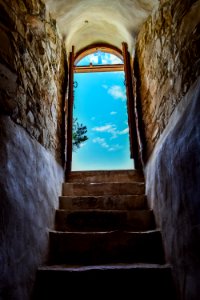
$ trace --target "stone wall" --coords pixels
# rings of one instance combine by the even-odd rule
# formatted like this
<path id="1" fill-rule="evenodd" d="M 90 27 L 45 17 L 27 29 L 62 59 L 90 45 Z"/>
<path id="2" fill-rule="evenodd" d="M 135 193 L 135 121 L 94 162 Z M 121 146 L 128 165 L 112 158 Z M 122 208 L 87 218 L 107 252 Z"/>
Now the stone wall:
<path id="1" fill-rule="evenodd" d="M 0 122 L 0 209 L 0 300 L 29 300 L 32 287 L 34 283 L 36 270 L 40 264 L 44 263 L 47 259 L 48 249 L 48 231 L 54 227 L 54 220 L 55 210 L 58 206 L 58 196 L 61 195 L 61 185 L 63 181 L 63 169 L 54 159 L 50 153 L 30 136 L 23 128 L 17 125 L 7 116 L 0 115 Z"/>
<path id="2" fill-rule="evenodd" d="M 0 0 L 0 132 L 0 300 L 30 300 L 30 296 L 38 266 L 47 260 L 48 250 L 48 231 L 54 227 L 55 210 L 58 206 L 58 197 L 61 193 L 61 187 L 65 176 L 61 162 L 64 149 L 62 142 L 64 136 L 63 129 L 63 111 L 66 79 L 65 68 L 65 53 L 62 41 L 57 31 L 55 23 L 40 0 Z"/>
<path id="3" fill-rule="evenodd" d="M 200 292 L 199 284 L 200 278 L 200 261 L 199 257 L 200 247 L 200 186 L 198 182 L 200 175 L 200 161 L 199 157 L 200 147 L 200 29 L 200 1 L 162 0 L 160 4 L 160 8 L 147 20 L 139 34 L 137 44 L 135 62 L 135 71 L 137 90 L 137 102 L 139 113 L 142 118 L 140 129 L 143 136 L 143 152 L 145 164 L 144 168 L 146 184 L 146 192 L 149 204 L 153 208 L 158 226 L 161 230 L 166 253 L 167 262 L 171 264 L 179 300 L 198 300 Z"/>
<path id="4" fill-rule="evenodd" d="M 62 118 L 64 102 L 64 97 L 63 93 L 65 78 L 65 53 L 62 41 L 58 34 L 55 21 L 46 10 L 45 6 L 41 1 L 29 0 L 9 1 L 11 0 L 0 0 L 0 39 L 1 43 L 0 52 L 0 111 L 10 116 L 14 122 L 25 128 L 28 133 L 55 156 L 59 162 L 63 151 L 61 142 L 63 131 Z"/>
<path id="5" fill-rule="evenodd" d="M 144 159 L 149 156 L 164 129 L 168 123 L 170 117 L 176 106 L 181 100 L 197 77 L 200 73 L 200 24 L 199 20 L 200 10 L 200 5 L 199 1 L 163 0 L 159 9 L 155 11 L 142 28 L 139 34 L 136 47 L 135 68 L 139 92 L 138 95 L 141 101 L 141 113 L 143 121 L 140 127 L 143 135 L 144 149 Z"/>
<path id="6" fill-rule="evenodd" d="M 200 293 L 200 225 L 200 183 L 199 185 L 200 172 L 200 76 L 198 80 L 190 89 L 183 99 L 179 104 L 170 118 L 168 124 L 160 138 L 145 168 L 146 184 L 146 191 L 150 205 L 153 208 L 158 226 L 161 228 L 166 254 L 167 261 L 171 263 L 173 270 L 173 274 L 180 300 L 198 300 Z"/>

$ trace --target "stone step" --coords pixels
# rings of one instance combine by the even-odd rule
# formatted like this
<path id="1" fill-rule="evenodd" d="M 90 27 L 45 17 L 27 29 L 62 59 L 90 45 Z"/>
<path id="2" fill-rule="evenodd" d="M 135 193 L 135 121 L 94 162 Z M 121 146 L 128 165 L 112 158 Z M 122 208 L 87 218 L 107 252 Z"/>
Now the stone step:
<path id="1" fill-rule="evenodd" d="M 108 196 L 63 196 L 59 197 L 59 205 L 60 209 L 74 210 L 87 209 L 118 210 L 125 210 L 142 209 L 146 209 L 147 207 L 147 200 L 145 195 L 113 195 Z"/>
<path id="2" fill-rule="evenodd" d="M 164 255 L 160 231 L 154 230 L 155 231 L 139 232 L 118 231 L 98 232 L 68 232 L 50 231 L 50 262 L 54 264 L 66 263 L 75 264 L 96 264 L 120 262 L 137 262 L 160 263 L 164 263 Z"/>
<path id="3" fill-rule="evenodd" d="M 166 300 L 175 300 L 175 292 L 171 277 L 171 269 L 169 265 L 147 264 L 113 264 L 111 265 L 85 266 L 74 266 L 60 265 L 44 266 L 37 271 L 34 300 L 47 299 L 85 299 L 89 300 L 116 299 L 130 299 L 139 300 L 143 299 Z"/>
<path id="4" fill-rule="evenodd" d="M 152 210 L 134 210 L 130 211 L 124 210 L 82 210 L 76 211 L 56 210 L 56 230 L 61 231 L 96 231 L 119 230 L 135 230 L 140 231 L 151 230 L 155 228 L 154 216 Z"/>
<path id="5" fill-rule="evenodd" d="M 135 182 L 131 183 L 121 183 L 114 182 L 110 183 L 63 183 L 63 196 L 92 196 L 113 195 L 140 195 L 145 193 L 145 187 L 144 183 Z"/>
<path id="6" fill-rule="evenodd" d="M 100 171 L 73 171 L 67 176 L 66 181 L 69 182 L 78 182 L 82 183 L 84 182 L 88 183 L 101 182 L 132 182 L 134 181 L 139 182 L 143 182 L 144 180 L 144 176 L 142 172 L 137 170 L 112 170 L 102 171 L 98 170 Z"/>

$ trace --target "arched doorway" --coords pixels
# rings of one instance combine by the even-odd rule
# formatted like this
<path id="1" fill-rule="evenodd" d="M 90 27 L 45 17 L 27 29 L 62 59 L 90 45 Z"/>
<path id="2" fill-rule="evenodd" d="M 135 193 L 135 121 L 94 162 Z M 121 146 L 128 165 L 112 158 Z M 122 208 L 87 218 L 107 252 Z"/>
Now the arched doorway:
<path id="1" fill-rule="evenodd" d="M 76 95 L 76 87 L 81 85 L 80 77 L 82 77 L 82 82 L 92 82 L 91 79 L 94 79 L 94 74 L 98 74 L 95 79 L 101 87 L 107 90 L 107 94 L 109 94 L 116 98 L 120 98 L 125 103 L 124 107 L 127 114 L 127 126 L 122 128 L 119 119 L 115 118 L 115 121 L 119 120 L 117 125 L 105 119 L 103 124 L 102 110 L 101 109 L 106 103 L 96 101 L 94 106 L 98 112 L 102 122 L 98 124 L 89 130 L 98 131 L 101 135 L 94 137 L 94 136 L 89 140 L 105 149 L 109 152 L 123 148 L 119 143 L 112 144 L 111 139 L 127 134 L 126 146 L 129 152 L 126 151 L 126 162 L 123 168 L 123 164 L 117 164 L 121 167 L 113 167 L 104 161 L 102 167 L 97 167 L 89 166 L 83 170 L 103 169 L 129 169 L 137 168 L 137 142 L 136 129 L 134 115 L 134 108 L 132 86 L 130 62 L 130 57 L 127 49 L 127 45 L 123 42 L 122 47 L 122 51 L 114 47 L 106 45 L 97 45 L 89 47 L 76 54 L 75 55 L 73 47 L 70 56 L 70 66 L 68 116 L 67 145 L 67 172 L 74 168 L 72 161 L 72 138 L 73 116 L 74 112 L 73 108 L 75 103 L 75 119 L 80 117 L 80 105 L 80 98 L 77 103 Z M 105 77 L 114 79 L 114 76 L 118 83 L 112 85 L 112 89 L 107 83 L 100 80 L 100 76 L 105 79 Z M 110 141 L 110 145 L 101 134 L 106 132 L 111 134 Z M 110 115 L 113 116 L 118 113 L 114 108 L 110 107 Z M 89 111 L 93 103 L 88 102 L 85 109 Z M 95 117 L 87 114 L 86 118 L 95 119 Z M 95 85 L 94 90 L 99 93 L 100 91 Z M 121 117 L 123 114 L 122 105 L 120 109 Z M 81 91 L 81 98 L 83 98 L 83 91 Z M 121 83 L 119 84 L 119 77 L 121 77 Z M 83 79 L 87 74 L 87 80 Z M 74 169 L 78 170 L 77 165 Z M 83 119 L 79 121 L 84 123 Z M 77 90 L 81 90 L 79 86 Z M 93 131 L 91 135 L 95 135 Z M 120 162 L 123 158 L 119 158 Z M 75 91 L 75 98 L 74 95 L 74 89 Z M 88 126 L 88 121 L 86 125 Z"/>

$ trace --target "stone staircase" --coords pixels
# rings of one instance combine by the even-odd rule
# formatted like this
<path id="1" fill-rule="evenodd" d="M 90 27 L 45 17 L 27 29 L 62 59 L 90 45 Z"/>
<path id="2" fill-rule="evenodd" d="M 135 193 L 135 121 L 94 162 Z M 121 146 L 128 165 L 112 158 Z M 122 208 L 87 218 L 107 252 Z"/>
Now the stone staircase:
<path id="1" fill-rule="evenodd" d="M 166 265 L 162 242 L 161 234 L 155 225 L 153 212 L 148 209 L 145 194 L 145 187 L 143 175 L 136 170 L 128 171 L 94 171 L 72 172 L 63 187 L 63 192 L 60 198 L 60 205 L 55 218 L 55 231 L 50 231 L 49 264 L 38 269 L 35 288 L 34 299 L 76 299 L 80 298 L 89 299 L 112 299 L 116 298 L 140 300 L 146 297 L 156 300 L 171 300 L 175 299 L 170 266 Z"/>

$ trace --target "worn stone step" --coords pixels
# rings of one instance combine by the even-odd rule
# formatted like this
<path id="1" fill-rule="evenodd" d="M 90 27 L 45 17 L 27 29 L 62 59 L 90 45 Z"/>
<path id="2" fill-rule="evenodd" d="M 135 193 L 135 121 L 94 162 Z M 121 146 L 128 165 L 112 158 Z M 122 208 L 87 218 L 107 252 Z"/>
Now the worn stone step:
<path id="1" fill-rule="evenodd" d="M 143 209 L 147 208 L 147 200 L 145 195 L 112 195 L 108 196 L 104 195 L 106 196 L 63 196 L 59 197 L 59 205 L 60 209 L 74 210 L 87 209 L 118 210 L 124 210 Z"/>
<path id="2" fill-rule="evenodd" d="M 169 265 L 147 264 L 114 264 L 110 265 L 84 266 L 55 265 L 41 267 L 37 272 L 35 289 L 34 290 L 34 300 L 47 299 L 85 299 L 89 300 L 106 299 L 130 299 L 139 300 L 143 299 L 166 300 L 175 300 L 175 290 L 172 282 L 171 269 Z"/>
<path id="3" fill-rule="evenodd" d="M 164 263 L 164 256 L 160 231 L 154 230 L 155 231 L 139 232 L 118 231 L 98 232 L 68 232 L 50 231 L 50 259 L 51 263 L 90 264 L 97 264 L 117 262 L 141 262 L 160 263 Z"/>
<path id="4" fill-rule="evenodd" d="M 124 210 L 82 210 L 76 211 L 56 210 L 56 230 L 63 231 L 100 231 L 121 229 L 122 230 L 136 230 L 140 231 L 151 230 L 155 228 L 154 216 L 152 210 L 134 210 L 130 211 Z"/>
<path id="5" fill-rule="evenodd" d="M 102 182 L 134 182 L 132 181 L 143 182 L 144 180 L 144 176 L 142 172 L 143 171 L 133 170 L 104 170 L 98 171 L 73 171 L 67 176 L 66 181 L 69 182 L 81 182 L 79 183 L 85 182 L 89 183 Z"/>
<path id="6" fill-rule="evenodd" d="M 87 196 L 91 195 L 92 196 L 113 195 L 140 195 L 145 193 L 145 188 L 144 183 L 137 182 L 129 183 L 121 183 L 113 182 L 111 183 L 64 183 L 63 186 L 63 196 Z"/>

